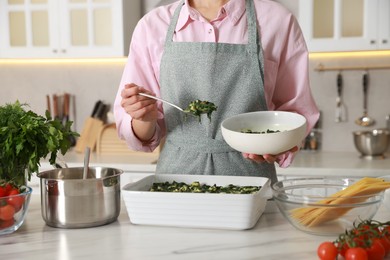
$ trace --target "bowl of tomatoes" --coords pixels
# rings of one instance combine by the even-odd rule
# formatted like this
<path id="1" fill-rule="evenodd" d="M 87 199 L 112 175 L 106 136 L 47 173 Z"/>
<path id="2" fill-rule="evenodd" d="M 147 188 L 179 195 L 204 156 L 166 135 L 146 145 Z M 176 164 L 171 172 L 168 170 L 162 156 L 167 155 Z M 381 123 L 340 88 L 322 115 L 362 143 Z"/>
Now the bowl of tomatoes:
<path id="1" fill-rule="evenodd" d="M 0 183 L 0 235 L 3 235 L 12 233 L 19 229 L 19 227 L 23 224 L 28 208 L 32 191 L 32 188 L 27 186 L 17 186 L 10 183 Z"/>

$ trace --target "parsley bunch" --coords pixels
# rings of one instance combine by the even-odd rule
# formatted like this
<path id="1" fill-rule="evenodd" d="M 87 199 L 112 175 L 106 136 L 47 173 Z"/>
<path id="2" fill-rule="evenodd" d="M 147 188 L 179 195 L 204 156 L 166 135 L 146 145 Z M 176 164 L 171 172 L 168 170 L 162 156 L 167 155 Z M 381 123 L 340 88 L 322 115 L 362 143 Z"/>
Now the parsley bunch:
<path id="1" fill-rule="evenodd" d="M 25 179 L 25 168 L 27 171 L 27 178 L 31 181 L 31 174 L 38 171 L 41 159 L 45 158 L 50 154 L 49 162 L 54 165 L 59 151 L 64 155 L 71 147 L 70 137 L 79 135 L 78 133 L 71 131 L 71 126 L 73 122 L 69 121 L 64 125 L 57 119 L 52 119 L 48 111 L 45 116 L 38 115 L 31 110 L 27 111 L 24 108 L 27 104 L 21 104 L 17 101 L 13 104 L 7 104 L 4 106 L 0 106 L 0 179 L 18 182 Z"/>

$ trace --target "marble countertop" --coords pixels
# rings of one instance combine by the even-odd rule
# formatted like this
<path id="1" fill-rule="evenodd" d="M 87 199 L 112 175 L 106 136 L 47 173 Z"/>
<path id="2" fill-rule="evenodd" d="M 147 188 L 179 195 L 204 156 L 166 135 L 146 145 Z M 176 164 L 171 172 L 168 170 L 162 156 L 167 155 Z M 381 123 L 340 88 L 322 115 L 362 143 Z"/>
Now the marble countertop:
<path id="1" fill-rule="evenodd" d="M 240 231 L 232 230 L 199 229 L 134 225 L 129 220 L 124 204 L 122 204 L 121 213 L 117 221 L 107 225 L 97 227 L 81 229 L 67 229 L 55 228 L 47 226 L 41 216 L 39 195 L 33 195 L 25 222 L 16 232 L 0 237 L 0 254 L 2 259 L 48 259 L 52 260 L 99 259 L 156 259 L 161 260 L 190 259 L 265 259 L 269 260 L 292 259 L 317 259 L 316 250 L 319 244 L 324 241 L 332 241 L 337 237 L 329 236 L 318 236 L 307 234 L 296 229 L 287 222 L 278 211 L 265 212 L 253 229 Z M 390 219 L 390 211 L 382 207 L 374 219 L 381 221 Z"/>

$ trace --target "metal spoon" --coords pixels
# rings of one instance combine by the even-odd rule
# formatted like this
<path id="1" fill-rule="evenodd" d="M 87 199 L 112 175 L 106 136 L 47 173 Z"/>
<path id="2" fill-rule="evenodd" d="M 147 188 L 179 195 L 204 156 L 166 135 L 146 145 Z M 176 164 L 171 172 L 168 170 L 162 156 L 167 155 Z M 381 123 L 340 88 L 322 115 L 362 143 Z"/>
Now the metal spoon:
<path id="1" fill-rule="evenodd" d="M 180 107 L 163 99 L 147 94 L 143 93 L 139 93 L 139 95 L 143 96 L 160 101 L 169 105 L 179 110 L 184 113 L 190 113 L 186 111 Z"/>
<path id="2" fill-rule="evenodd" d="M 88 171 L 89 167 L 90 151 L 90 147 L 86 147 L 85 150 L 84 161 L 83 178 L 83 179 L 87 179 Z"/>
<path id="3" fill-rule="evenodd" d="M 366 72 L 363 76 L 363 115 L 357 119 L 355 121 L 356 124 L 361 126 L 365 126 L 366 127 L 375 124 L 375 120 L 372 118 L 368 116 L 367 103 L 368 82 L 368 75 Z"/>

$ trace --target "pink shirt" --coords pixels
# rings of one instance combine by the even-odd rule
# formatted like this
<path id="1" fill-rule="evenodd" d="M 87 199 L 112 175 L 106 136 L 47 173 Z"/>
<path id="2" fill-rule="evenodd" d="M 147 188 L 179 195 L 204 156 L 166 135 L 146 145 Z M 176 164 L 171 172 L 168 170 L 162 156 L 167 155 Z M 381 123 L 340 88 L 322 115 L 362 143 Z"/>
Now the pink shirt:
<path id="1" fill-rule="evenodd" d="M 303 115 L 308 119 L 308 133 L 319 117 L 319 113 L 311 94 L 308 76 L 308 59 L 306 45 L 299 26 L 295 18 L 286 8 L 271 0 L 254 0 L 260 36 L 264 54 L 265 64 L 265 92 L 268 110 L 294 111 Z M 158 103 L 160 111 L 157 130 L 151 142 L 144 144 L 134 136 L 131 126 L 131 118 L 120 105 L 121 98 L 120 93 L 125 84 L 133 83 L 149 89 L 160 96 L 159 78 L 160 74 L 160 63 L 163 52 L 166 33 L 172 16 L 179 2 L 156 8 L 144 16 L 138 23 L 133 33 L 128 60 L 125 67 L 114 106 L 114 112 L 119 136 L 126 141 L 131 149 L 148 152 L 155 150 L 166 131 L 164 123 L 161 102 Z M 185 5 L 182 7 L 173 41 L 182 42 L 218 42 L 223 43 L 246 44 L 248 40 L 247 29 L 247 21 L 245 9 L 245 0 L 231 0 L 220 9 L 217 18 L 209 22 L 205 19 L 194 9 L 190 7 L 187 0 L 185 0 Z M 280 167 L 287 167 L 295 156 L 291 153 L 280 158 L 279 163 Z"/>

